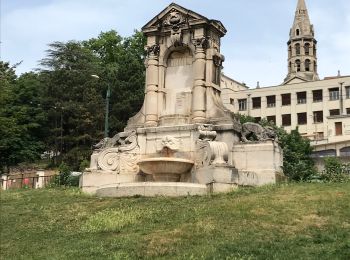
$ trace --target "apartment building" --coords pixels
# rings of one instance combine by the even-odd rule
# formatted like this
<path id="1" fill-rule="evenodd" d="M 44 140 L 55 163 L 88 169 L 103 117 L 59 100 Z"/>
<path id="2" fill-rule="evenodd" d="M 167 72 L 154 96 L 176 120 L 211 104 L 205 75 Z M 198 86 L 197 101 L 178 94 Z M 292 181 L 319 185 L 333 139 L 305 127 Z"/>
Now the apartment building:
<path id="1" fill-rule="evenodd" d="M 304 136 L 311 139 L 315 157 L 333 156 L 350 157 L 350 76 L 343 76 L 327 77 L 320 81 L 317 71 L 317 42 L 314 36 L 314 28 L 310 21 L 304 0 L 298 0 L 294 22 L 290 32 L 290 37 L 287 43 L 288 49 L 288 74 L 281 85 L 261 88 L 258 86 L 254 89 L 250 89 L 246 86 L 224 75 L 221 78 L 222 99 L 225 106 L 234 112 L 254 117 L 258 122 L 262 117 L 289 131 L 298 127 L 300 133 Z"/>

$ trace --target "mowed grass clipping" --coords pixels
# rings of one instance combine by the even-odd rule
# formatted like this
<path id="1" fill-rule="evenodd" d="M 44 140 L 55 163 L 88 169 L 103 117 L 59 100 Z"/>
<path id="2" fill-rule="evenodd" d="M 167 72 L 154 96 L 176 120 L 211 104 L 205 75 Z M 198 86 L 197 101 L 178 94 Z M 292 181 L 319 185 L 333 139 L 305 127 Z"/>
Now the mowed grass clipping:
<path id="1" fill-rule="evenodd" d="M 1 192 L 1 228 L 0 259 L 152 259 L 156 258 L 167 259 L 350 259 L 350 183 L 341 184 L 290 184 L 252 188 L 243 188 L 231 193 L 199 197 L 163 198 L 100 198 L 83 194 L 77 189 L 58 189 L 24 190 Z"/>

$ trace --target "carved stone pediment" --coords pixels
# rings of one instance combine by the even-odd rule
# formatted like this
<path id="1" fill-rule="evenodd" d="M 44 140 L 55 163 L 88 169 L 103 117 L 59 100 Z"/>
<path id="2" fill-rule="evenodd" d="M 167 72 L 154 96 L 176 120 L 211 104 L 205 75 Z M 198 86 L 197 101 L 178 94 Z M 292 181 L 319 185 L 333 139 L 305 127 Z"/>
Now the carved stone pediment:
<path id="1" fill-rule="evenodd" d="M 194 12 L 189 10 L 174 3 L 172 3 L 155 17 L 146 24 L 142 29 L 142 30 L 158 28 L 158 29 L 162 28 L 175 29 L 180 26 L 188 22 L 188 21 L 201 20 L 208 20 L 207 18 Z"/>
<path id="2" fill-rule="evenodd" d="M 174 3 L 172 3 L 146 24 L 142 27 L 142 31 L 146 33 L 154 31 L 167 30 L 165 31 L 171 30 L 172 32 L 177 31 L 182 27 L 186 25 L 199 24 L 205 23 L 210 24 L 213 26 L 224 35 L 226 33 L 226 29 L 223 24 L 219 21 L 215 20 L 211 20 L 199 14 Z"/>

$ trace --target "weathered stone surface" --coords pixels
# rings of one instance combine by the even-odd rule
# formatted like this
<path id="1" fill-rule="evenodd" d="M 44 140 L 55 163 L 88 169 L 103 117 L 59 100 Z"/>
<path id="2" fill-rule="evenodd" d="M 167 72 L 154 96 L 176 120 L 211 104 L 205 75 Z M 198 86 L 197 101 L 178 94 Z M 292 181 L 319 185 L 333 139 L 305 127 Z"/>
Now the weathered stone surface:
<path id="1" fill-rule="evenodd" d="M 207 186 L 202 184 L 167 182 L 139 182 L 137 183 L 125 183 L 121 184 L 109 185 L 99 188 L 96 193 L 97 196 L 110 197 L 128 197 L 137 195 L 150 197 L 159 196 L 180 196 L 199 195 L 203 195 L 207 194 Z"/>
<path id="2" fill-rule="evenodd" d="M 111 138 L 106 138 L 96 145 L 92 155 L 90 168 L 82 175 L 81 182 L 84 191 L 91 193 L 95 192 L 100 196 L 114 196 L 118 197 L 139 195 L 146 196 L 178 196 L 206 194 L 208 185 L 210 192 L 230 191 L 238 185 L 258 185 L 275 182 L 269 176 L 279 170 L 281 157 L 277 146 L 273 142 L 247 146 L 239 143 L 242 131 L 244 137 L 248 135 L 233 114 L 223 106 L 221 98 L 220 76 L 224 57 L 220 52 L 220 39 L 227 32 L 221 22 L 209 19 L 173 3 L 143 27 L 142 30 L 147 39 L 146 75 L 144 104 L 139 113 L 130 119 L 125 130 Z M 254 132 L 262 141 L 268 137 L 266 129 L 256 127 L 247 129 L 260 130 Z"/>

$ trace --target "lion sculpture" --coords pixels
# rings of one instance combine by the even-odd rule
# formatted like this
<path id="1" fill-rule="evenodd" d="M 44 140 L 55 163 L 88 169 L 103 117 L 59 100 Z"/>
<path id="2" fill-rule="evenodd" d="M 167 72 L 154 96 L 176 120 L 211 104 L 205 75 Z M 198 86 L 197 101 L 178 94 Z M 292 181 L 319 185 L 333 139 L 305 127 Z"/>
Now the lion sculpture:
<path id="1" fill-rule="evenodd" d="M 257 123 L 247 122 L 242 125 L 241 137 L 243 142 L 247 142 L 251 141 L 247 138 L 251 138 L 253 136 L 256 140 L 257 141 L 262 141 L 270 139 L 276 140 L 276 134 L 273 128 L 268 126 L 267 127 L 263 127 Z"/>

